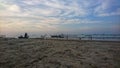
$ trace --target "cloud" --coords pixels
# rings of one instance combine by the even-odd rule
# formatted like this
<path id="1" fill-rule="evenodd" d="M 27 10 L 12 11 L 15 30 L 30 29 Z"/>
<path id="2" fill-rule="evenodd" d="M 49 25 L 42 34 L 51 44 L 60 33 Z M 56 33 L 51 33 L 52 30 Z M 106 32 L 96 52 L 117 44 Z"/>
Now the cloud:
<path id="1" fill-rule="evenodd" d="M 96 19 L 98 18 L 106 16 L 116 16 L 120 15 L 120 8 L 119 1 L 117 0 L 96 0 L 98 1 L 92 0 L 0 0 L 0 24 L 2 24 L 2 30 L 10 32 L 17 32 L 19 29 L 19 32 L 28 31 L 32 31 L 41 32 L 39 31 L 45 32 L 50 31 L 48 32 L 55 31 L 66 31 L 68 30 L 65 28 L 62 27 L 68 25 L 82 25 L 103 23 L 107 22 L 101 19 Z M 83 30 L 88 30 L 91 26 L 88 28 L 87 29 L 88 25 L 87 27 L 79 27 Z M 78 28 L 74 27 L 73 31 L 75 30 L 79 30 Z M 71 30 L 69 30 L 67 31 L 72 31 L 72 27 Z M 97 18 L 94 18 L 95 17 Z M 27 25 L 29 26 L 26 26 Z M 17 27 L 18 26 L 20 27 Z M 22 29 L 23 28 L 25 29 Z M 7 30 L 8 29 L 10 30 Z"/>
<path id="2" fill-rule="evenodd" d="M 15 12 L 20 12 L 20 7 L 16 5 L 10 5 L 12 6 L 8 7 L 8 10 Z"/>
<path id="3" fill-rule="evenodd" d="M 119 7 L 116 11 L 108 13 L 103 13 L 97 15 L 99 16 L 116 16 L 120 15 L 120 9 Z"/>
<path id="4" fill-rule="evenodd" d="M 120 15 L 119 11 L 120 5 L 118 3 L 120 2 L 117 0 L 102 0 L 98 2 L 98 6 L 96 6 L 96 8 L 94 10 L 95 15 L 100 16 L 109 16 Z"/>
<path id="5" fill-rule="evenodd" d="M 83 16 L 87 14 L 87 11 L 83 8 L 80 6 L 79 5 L 77 2 L 78 1 L 71 1 L 70 4 L 66 4 L 68 5 L 64 4 L 68 1 L 51 0 L 24 0 L 26 1 L 22 1 L 25 6 L 22 8 L 26 11 L 23 12 L 27 12 L 25 13 L 29 12 L 32 13 L 30 14 L 35 13 L 39 15 L 40 13 L 40 15 L 49 16 L 77 16 L 75 15 L 79 16 Z M 21 6 L 20 4 L 19 6 Z M 33 6 L 30 6 L 31 5 Z"/>
<path id="6" fill-rule="evenodd" d="M 14 17 L 16 18 L 12 17 L 11 18 L 9 17 L 1 17 L 0 21 L 1 29 L 2 27 L 1 31 L 4 32 L 28 32 L 26 31 L 30 32 L 34 32 L 38 31 L 36 32 L 42 31 L 42 32 L 46 31 L 50 32 L 52 30 L 53 31 L 57 29 L 57 26 L 50 25 L 50 22 L 53 22 L 53 24 L 55 20 L 54 19 L 50 19 L 42 18 L 41 19 L 28 17 L 20 18 L 22 17 Z"/>
<path id="7" fill-rule="evenodd" d="M 115 14 L 115 12 L 116 12 L 118 8 L 112 9 L 110 8 L 114 8 L 116 6 L 120 6 L 117 1 L 119 0 L 99 0 L 95 2 L 94 0 L 74 0 L 76 1 L 70 0 L 16 0 L 18 1 L 14 0 L 10 0 L 12 1 L 6 0 L 0 0 L 1 4 L 1 6 L 2 6 L 0 10 L 1 10 L 0 12 L 1 12 L 0 16 L 2 16 L 4 14 L 4 16 L 10 15 L 12 16 L 16 15 L 21 16 L 19 15 L 24 16 L 24 15 L 31 16 L 44 16 L 65 17 L 69 18 L 72 17 L 85 17 L 90 15 L 93 14 L 97 16 L 104 16 L 109 14 L 107 13 L 111 13 L 108 15 L 117 15 L 118 13 Z M 4 13 L 5 11 L 7 13 Z M 14 13 L 15 11 L 15 15 Z"/>

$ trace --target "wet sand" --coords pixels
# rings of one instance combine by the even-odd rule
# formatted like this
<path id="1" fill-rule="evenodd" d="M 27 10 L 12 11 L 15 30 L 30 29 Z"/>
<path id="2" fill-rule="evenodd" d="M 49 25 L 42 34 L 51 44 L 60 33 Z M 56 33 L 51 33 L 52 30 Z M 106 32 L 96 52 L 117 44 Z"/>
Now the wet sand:
<path id="1" fill-rule="evenodd" d="M 50 40 L 32 39 L 8 39 L 10 40 L 5 39 L 4 40 L 0 40 L 0 68 L 120 68 L 120 42 L 116 42 L 98 41 L 86 41 L 68 40 Z"/>

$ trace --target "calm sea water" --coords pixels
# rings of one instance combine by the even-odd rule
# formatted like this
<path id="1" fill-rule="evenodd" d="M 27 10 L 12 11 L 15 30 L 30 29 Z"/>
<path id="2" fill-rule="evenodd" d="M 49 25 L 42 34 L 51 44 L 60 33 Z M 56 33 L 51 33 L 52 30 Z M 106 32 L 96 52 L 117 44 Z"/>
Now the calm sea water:
<path id="1" fill-rule="evenodd" d="M 81 34 L 77 35 L 68 35 L 68 38 L 71 39 L 75 39 L 88 40 L 101 40 L 106 41 L 104 40 L 109 41 L 120 41 L 120 34 Z"/>

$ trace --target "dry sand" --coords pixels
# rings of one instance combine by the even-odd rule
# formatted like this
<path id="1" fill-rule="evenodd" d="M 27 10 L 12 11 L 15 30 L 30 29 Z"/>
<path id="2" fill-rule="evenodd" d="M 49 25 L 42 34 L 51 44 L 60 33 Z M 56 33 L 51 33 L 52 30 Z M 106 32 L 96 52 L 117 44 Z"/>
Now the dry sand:
<path id="1" fill-rule="evenodd" d="M 111 42 L 93 41 L 76 41 L 68 40 L 70 41 L 62 40 L 49 40 L 31 39 L 12 39 L 8 40 L 7 39 L 3 40 L 0 40 L 0 68 L 120 68 L 120 43 L 118 42 Z"/>

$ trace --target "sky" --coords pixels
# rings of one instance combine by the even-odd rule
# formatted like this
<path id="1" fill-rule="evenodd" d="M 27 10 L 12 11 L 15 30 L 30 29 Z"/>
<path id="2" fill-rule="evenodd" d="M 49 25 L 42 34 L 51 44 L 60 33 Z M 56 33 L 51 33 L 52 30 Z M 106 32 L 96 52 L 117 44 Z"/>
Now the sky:
<path id="1" fill-rule="evenodd" d="M 38 36 L 41 34 L 56 34 L 60 33 L 69 34 L 73 34 L 92 33 L 96 33 L 100 34 L 105 33 L 116 33 L 114 34 L 120 33 L 120 0 L 0 0 L 0 34 L 2 35 L 6 35 L 12 37 L 17 36 L 26 32 L 33 36 L 35 35 Z"/>

